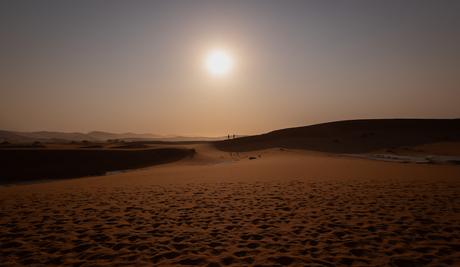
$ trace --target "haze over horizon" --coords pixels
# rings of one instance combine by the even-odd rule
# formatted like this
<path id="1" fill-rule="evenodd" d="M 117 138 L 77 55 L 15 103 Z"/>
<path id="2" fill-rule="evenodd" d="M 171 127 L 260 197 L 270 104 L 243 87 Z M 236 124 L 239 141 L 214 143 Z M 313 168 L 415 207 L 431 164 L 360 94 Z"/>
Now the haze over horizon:
<path id="1" fill-rule="evenodd" d="M 0 130 L 28 132 L 41 131 L 75 132 L 148 133 L 163 135 L 172 134 L 196 136 L 223 136 L 229 134 L 253 135 L 280 129 L 340 120 L 392 118 L 460 118 L 460 49 L 460 15 L 460 1 L 417 1 L 345 2 L 339 1 L 318 2 L 296 1 L 81 1 L 4 1 L 0 2 L 0 117 Z M 217 75 L 206 68 L 206 59 L 216 50 L 226 51 L 231 60 L 231 68 L 225 73 Z"/>

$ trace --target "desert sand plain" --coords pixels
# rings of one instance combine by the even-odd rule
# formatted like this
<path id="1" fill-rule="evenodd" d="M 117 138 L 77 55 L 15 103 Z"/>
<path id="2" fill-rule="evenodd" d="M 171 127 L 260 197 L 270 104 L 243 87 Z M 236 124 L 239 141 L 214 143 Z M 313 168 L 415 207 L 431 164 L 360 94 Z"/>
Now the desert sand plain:
<path id="1" fill-rule="evenodd" d="M 379 128 L 368 121 L 365 130 L 351 124 L 352 130 L 331 131 L 329 124 L 306 133 L 299 130 L 211 143 L 169 144 L 145 144 L 138 148 L 112 149 L 107 145 L 95 148 L 48 147 L 41 150 L 84 151 L 137 151 L 137 156 L 110 152 L 109 161 L 136 157 L 153 149 L 175 149 L 168 160 L 121 173 L 45 183 L 0 188 L 0 266 L 256 266 L 460 266 L 460 166 L 455 162 L 424 164 L 389 162 L 342 156 L 346 153 L 420 154 L 460 157 L 459 126 L 442 129 L 429 126 L 422 128 L 408 124 L 404 129 L 389 125 Z M 19 166 L 27 170 L 33 163 L 23 161 Z"/>

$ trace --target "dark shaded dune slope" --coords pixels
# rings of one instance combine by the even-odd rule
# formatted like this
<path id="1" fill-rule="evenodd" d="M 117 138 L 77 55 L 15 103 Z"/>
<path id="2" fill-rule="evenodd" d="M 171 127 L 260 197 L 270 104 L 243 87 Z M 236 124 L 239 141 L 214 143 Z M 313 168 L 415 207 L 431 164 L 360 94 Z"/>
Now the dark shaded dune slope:
<path id="1" fill-rule="evenodd" d="M 16 182 L 51 179 L 76 178 L 91 175 L 101 175 L 108 171 L 140 168 L 155 165 L 173 162 L 194 154 L 193 150 L 173 148 L 161 148 L 159 149 L 124 151 L 112 150 L 60 150 L 42 149 L 38 150 L 30 149 L 6 150 L 0 150 L 0 182 L 14 183 Z"/>
<path id="2" fill-rule="evenodd" d="M 309 126 L 285 129 L 275 131 L 265 134 L 234 139 L 214 142 L 217 149 L 224 151 L 235 152 L 260 150 L 270 148 L 280 148 L 299 149 L 337 153 L 364 153 L 389 148 L 396 148 L 404 146 L 411 146 L 431 143 L 443 141 L 449 141 L 460 142 L 460 119 L 376 119 L 374 120 L 354 120 L 333 122 Z"/>
<path id="3" fill-rule="evenodd" d="M 112 147 L 112 149 L 133 149 L 148 148 L 148 146 L 144 144 L 140 143 L 129 143 L 125 145 L 115 146 L 117 147 Z"/>

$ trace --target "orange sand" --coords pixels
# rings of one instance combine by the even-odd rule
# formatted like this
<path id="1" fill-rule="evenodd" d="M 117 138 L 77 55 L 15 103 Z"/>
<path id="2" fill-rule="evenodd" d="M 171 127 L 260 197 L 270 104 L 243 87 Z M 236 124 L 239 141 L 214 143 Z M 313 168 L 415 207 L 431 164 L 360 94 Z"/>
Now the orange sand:
<path id="1" fill-rule="evenodd" d="M 460 266 L 460 166 L 403 164 L 345 157 L 336 154 L 277 148 L 247 152 L 222 152 L 208 144 L 183 146 L 197 149 L 195 155 L 176 162 L 113 175 L 7 188 L 0 188 L 0 266 L 213 266 Z M 237 160 L 237 162 L 223 165 L 196 166 Z M 434 144 L 431 148 L 447 153 L 443 146 Z"/>

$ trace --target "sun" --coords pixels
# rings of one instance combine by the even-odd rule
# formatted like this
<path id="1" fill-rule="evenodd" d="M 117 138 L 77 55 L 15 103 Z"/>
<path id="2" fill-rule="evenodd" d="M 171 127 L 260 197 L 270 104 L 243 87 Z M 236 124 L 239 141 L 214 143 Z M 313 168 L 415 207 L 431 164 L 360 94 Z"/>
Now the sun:
<path id="1" fill-rule="evenodd" d="M 207 66 L 210 71 L 215 74 L 220 75 L 227 73 L 230 69 L 232 64 L 230 56 L 226 53 L 222 51 L 216 51 L 209 55 L 207 59 Z"/>

